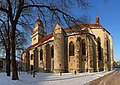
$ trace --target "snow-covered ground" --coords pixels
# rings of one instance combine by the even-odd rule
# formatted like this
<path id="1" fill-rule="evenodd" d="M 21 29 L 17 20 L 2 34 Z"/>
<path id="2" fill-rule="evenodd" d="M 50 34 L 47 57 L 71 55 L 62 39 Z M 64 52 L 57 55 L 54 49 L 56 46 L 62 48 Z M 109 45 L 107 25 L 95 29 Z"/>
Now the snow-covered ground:
<path id="1" fill-rule="evenodd" d="M 61 77 L 59 74 L 47 73 L 37 73 L 37 74 L 34 78 L 33 76 L 29 74 L 23 73 L 19 75 L 19 80 L 13 81 L 15 80 L 11 80 L 11 77 L 7 77 L 6 74 L 7 73 L 0 73 L 0 85 L 84 85 L 93 80 L 103 76 L 107 74 L 113 72 L 111 71 L 107 72 L 103 72 L 87 73 L 81 73 L 74 75 L 76 74 L 68 73 L 61 74 L 63 75 Z"/>

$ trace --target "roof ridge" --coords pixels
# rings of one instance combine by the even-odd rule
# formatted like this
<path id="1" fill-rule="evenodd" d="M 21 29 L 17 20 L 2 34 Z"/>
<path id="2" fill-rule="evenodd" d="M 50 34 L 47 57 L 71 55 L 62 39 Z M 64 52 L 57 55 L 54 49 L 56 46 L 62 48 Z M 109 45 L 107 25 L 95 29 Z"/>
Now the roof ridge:
<path id="1" fill-rule="evenodd" d="M 41 43 L 42 43 L 47 40 L 51 38 L 52 36 L 53 38 L 53 33 L 51 33 L 45 36 L 40 40 L 36 43 L 30 46 L 30 48 L 31 48 Z"/>

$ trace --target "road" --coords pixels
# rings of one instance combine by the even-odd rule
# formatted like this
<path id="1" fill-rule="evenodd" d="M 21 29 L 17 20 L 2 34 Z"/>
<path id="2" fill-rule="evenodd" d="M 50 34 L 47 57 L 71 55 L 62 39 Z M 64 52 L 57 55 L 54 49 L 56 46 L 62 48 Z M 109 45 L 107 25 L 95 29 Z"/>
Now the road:
<path id="1" fill-rule="evenodd" d="M 88 85 L 120 85 L 120 69 L 117 70 L 112 73 L 100 78 L 89 83 Z"/>

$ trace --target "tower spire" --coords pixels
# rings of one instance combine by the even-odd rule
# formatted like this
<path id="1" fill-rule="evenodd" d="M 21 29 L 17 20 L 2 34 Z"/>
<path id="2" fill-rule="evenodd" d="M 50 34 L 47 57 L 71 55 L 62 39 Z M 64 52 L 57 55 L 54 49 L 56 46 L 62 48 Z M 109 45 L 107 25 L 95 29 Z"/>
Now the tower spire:
<path id="1" fill-rule="evenodd" d="M 42 21 L 40 20 L 40 16 L 38 16 L 36 21 L 35 22 L 35 23 L 32 35 L 31 36 L 32 40 L 32 44 L 35 44 L 36 43 L 46 35 L 46 31 L 45 33 L 44 28 Z"/>
<path id="2" fill-rule="evenodd" d="M 96 15 L 96 24 L 100 24 L 99 19 L 98 15 L 97 17 Z"/>

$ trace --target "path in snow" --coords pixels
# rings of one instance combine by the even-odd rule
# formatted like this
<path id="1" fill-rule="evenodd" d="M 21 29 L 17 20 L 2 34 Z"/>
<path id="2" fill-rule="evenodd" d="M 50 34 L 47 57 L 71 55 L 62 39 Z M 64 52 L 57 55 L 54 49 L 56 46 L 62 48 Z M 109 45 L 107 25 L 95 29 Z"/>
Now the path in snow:
<path id="1" fill-rule="evenodd" d="M 86 84 L 91 81 L 95 79 L 99 78 L 109 73 L 113 72 L 114 71 L 110 71 L 108 72 L 103 72 L 87 73 L 80 73 L 76 75 L 71 73 L 65 73 L 61 75 L 63 76 L 58 75 L 60 74 L 46 73 L 37 73 L 37 74 L 34 78 L 33 76 L 29 74 L 29 75 L 25 73 L 20 74 L 19 76 L 19 80 L 14 81 L 10 79 L 12 78 L 11 77 L 7 77 L 6 74 L 7 73 L 0 73 L 0 85 L 82 85 Z"/>

